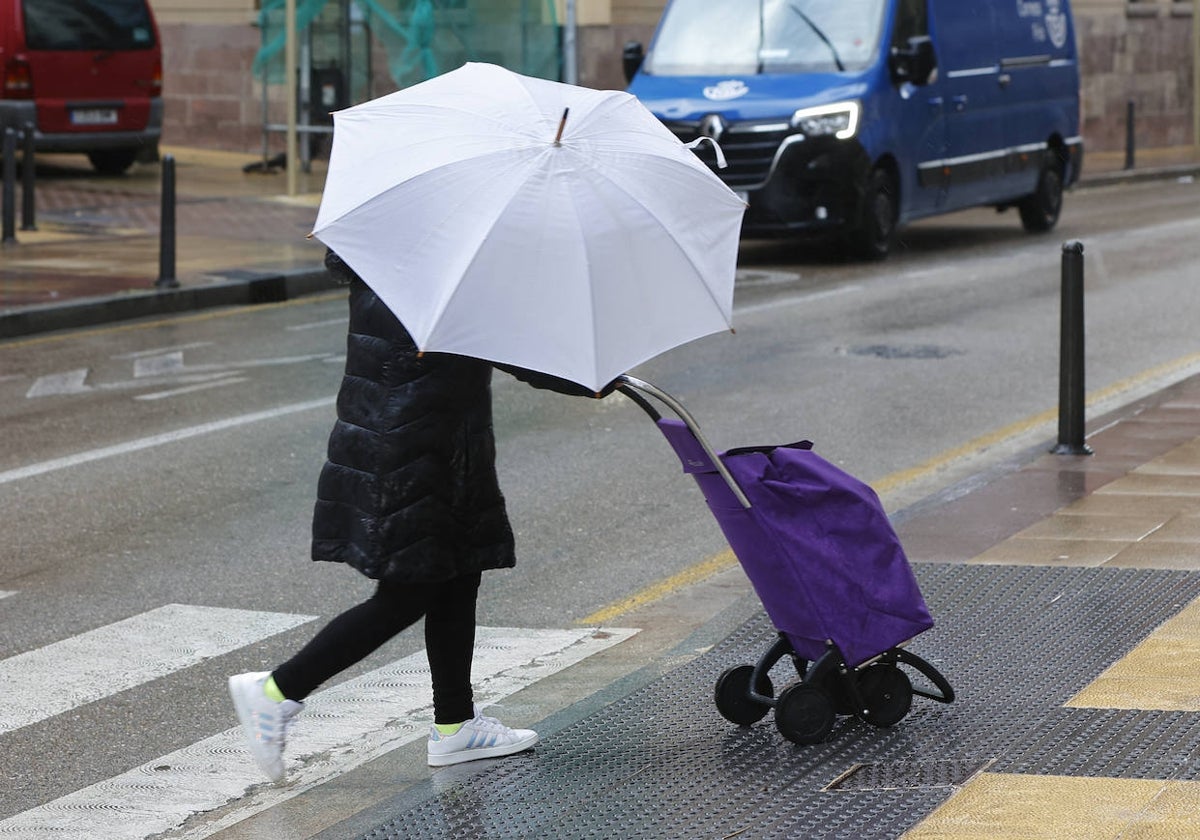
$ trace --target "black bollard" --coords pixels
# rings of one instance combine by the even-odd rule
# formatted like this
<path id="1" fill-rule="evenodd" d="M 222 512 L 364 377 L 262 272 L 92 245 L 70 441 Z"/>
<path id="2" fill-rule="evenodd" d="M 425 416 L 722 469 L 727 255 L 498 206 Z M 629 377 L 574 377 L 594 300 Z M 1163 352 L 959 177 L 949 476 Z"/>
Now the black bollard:
<path id="1" fill-rule="evenodd" d="M 15 193 L 16 171 L 16 132 L 11 128 L 5 128 L 3 140 L 3 172 L 2 195 L 0 211 L 0 225 L 2 229 L 0 236 L 0 244 L 7 246 L 17 244 L 15 233 L 16 213 Z"/>
<path id="2" fill-rule="evenodd" d="M 179 283 L 175 276 L 175 252 L 176 236 L 175 213 L 175 158 L 169 154 L 162 157 L 162 176 L 160 222 L 160 267 L 159 276 L 155 283 L 156 288 L 177 288 Z"/>
<path id="3" fill-rule="evenodd" d="M 1093 450 L 1084 442 L 1085 398 L 1084 373 L 1084 277 L 1083 244 L 1076 241 L 1063 244 L 1062 267 L 1059 424 L 1058 442 L 1052 452 L 1056 454 L 1091 455 Z"/>
<path id="4" fill-rule="evenodd" d="M 1127 104 L 1126 129 L 1126 141 L 1125 170 L 1132 170 L 1135 165 L 1135 104 L 1133 100 L 1129 100 Z"/>
<path id="5" fill-rule="evenodd" d="M 23 129 L 22 164 L 22 214 L 21 231 L 36 231 L 35 212 L 35 127 L 33 123 L 27 122 Z"/>

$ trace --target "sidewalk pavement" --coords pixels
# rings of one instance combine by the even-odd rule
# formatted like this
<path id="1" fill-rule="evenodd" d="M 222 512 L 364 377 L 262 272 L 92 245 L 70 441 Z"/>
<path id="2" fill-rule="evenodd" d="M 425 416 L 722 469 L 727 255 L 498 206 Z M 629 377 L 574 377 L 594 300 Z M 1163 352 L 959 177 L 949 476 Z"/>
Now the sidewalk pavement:
<path id="1" fill-rule="evenodd" d="M 1035 838 L 1200 837 L 1200 691 L 1195 678 L 1200 644 L 1200 375 L 1088 423 L 1091 456 L 1048 454 L 1049 443 L 895 514 L 894 520 L 938 624 L 910 646 L 944 673 L 959 695 L 950 705 L 917 697 L 903 722 L 886 731 L 843 717 L 826 743 L 801 748 L 784 741 L 768 716 L 749 729 L 723 721 L 712 701 L 714 681 L 727 666 L 754 663 L 775 636 L 753 597 L 725 611 L 673 651 L 662 666 L 633 674 L 537 725 L 544 741 L 532 754 L 444 769 L 351 819 L 306 835 L 321 839 L 446 837 Z M 302 195 L 282 197 L 284 176 L 241 172 L 248 156 L 165 148 L 178 161 L 178 290 L 158 290 L 158 166 L 101 185 L 59 162 L 39 184 L 38 228 L 0 252 L 0 339 L 207 306 L 278 300 L 329 288 L 321 266 L 323 247 L 304 238 L 314 217 L 321 172 L 301 179 Z M 1135 171 L 1123 170 L 1124 155 L 1089 155 L 1083 188 L 1138 178 L 1194 177 L 1200 158 L 1190 149 L 1141 151 Z M 781 668 L 772 674 L 780 690 L 789 678 Z"/>

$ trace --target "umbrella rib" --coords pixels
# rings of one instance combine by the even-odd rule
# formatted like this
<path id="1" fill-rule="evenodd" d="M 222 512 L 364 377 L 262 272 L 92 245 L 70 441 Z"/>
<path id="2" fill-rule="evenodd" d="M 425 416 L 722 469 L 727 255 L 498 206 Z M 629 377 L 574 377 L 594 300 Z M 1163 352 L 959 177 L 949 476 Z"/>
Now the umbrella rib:
<path id="1" fill-rule="evenodd" d="M 607 182 L 645 210 L 647 214 L 661 230 L 668 234 L 666 238 L 696 271 L 698 275 L 702 275 L 692 256 L 678 244 L 674 236 L 670 235 L 670 231 L 659 221 L 655 213 L 643 202 L 636 196 L 623 187 L 618 181 L 610 177 L 603 167 L 599 166 L 591 159 L 580 152 L 577 156 L 580 162 L 601 175 Z M 705 289 L 716 308 L 721 311 L 721 304 L 708 283 L 703 283 Z M 647 156 L 643 155 L 657 160 L 657 156 Z M 695 173 L 699 176 L 703 173 Z"/>

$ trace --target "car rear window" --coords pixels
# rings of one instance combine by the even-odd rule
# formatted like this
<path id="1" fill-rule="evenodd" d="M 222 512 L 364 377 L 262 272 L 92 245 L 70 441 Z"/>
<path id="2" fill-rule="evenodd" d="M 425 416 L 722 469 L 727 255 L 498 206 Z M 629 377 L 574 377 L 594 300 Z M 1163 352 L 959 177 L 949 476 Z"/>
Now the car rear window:
<path id="1" fill-rule="evenodd" d="M 23 5 L 27 48 L 41 50 L 114 50 L 149 49 L 155 45 L 154 30 L 145 0 L 24 0 Z"/>

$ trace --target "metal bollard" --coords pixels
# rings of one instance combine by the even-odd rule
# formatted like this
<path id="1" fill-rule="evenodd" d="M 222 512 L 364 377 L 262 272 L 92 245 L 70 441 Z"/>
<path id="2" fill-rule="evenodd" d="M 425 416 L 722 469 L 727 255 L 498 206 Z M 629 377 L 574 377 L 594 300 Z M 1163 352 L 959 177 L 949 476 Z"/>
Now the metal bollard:
<path id="1" fill-rule="evenodd" d="M 35 171 L 36 167 L 35 152 L 35 125 L 31 122 L 27 122 L 23 127 L 22 164 L 22 214 L 21 231 L 36 231 L 35 212 Z"/>
<path id="2" fill-rule="evenodd" d="M 16 166 L 16 132 L 11 128 L 5 128 L 3 140 L 3 172 L 2 195 L 0 199 L 0 226 L 2 230 L 0 237 L 0 245 L 8 246 L 17 244 L 15 233 L 15 217 L 16 213 L 15 196 Z"/>
<path id="3" fill-rule="evenodd" d="M 1124 168 L 1131 171 L 1135 165 L 1135 104 L 1133 100 L 1128 100 L 1127 105 L 1126 128 L 1126 151 Z"/>
<path id="4" fill-rule="evenodd" d="M 176 288 L 180 285 L 175 276 L 175 246 L 176 242 L 175 207 L 175 158 L 169 154 L 164 156 L 161 163 L 162 173 L 160 222 L 160 263 L 159 276 L 155 282 L 155 288 Z"/>
<path id="5" fill-rule="evenodd" d="M 1058 442 L 1052 451 L 1054 454 L 1091 455 L 1093 450 L 1084 442 L 1085 398 L 1084 375 L 1084 278 L 1083 243 L 1077 241 L 1064 243 L 1062 257 L 1062 279 L 1059 418 Z"/>

